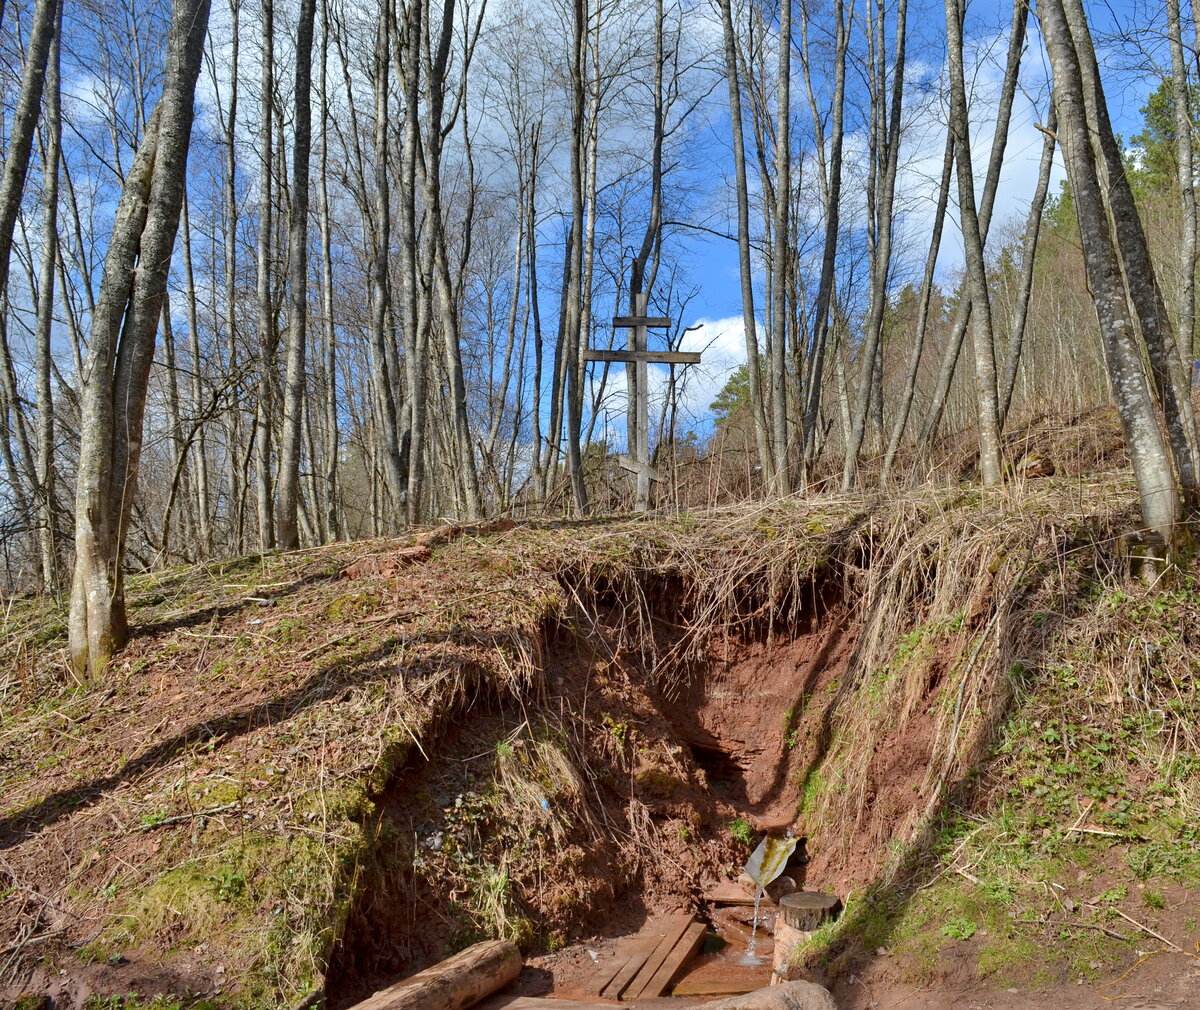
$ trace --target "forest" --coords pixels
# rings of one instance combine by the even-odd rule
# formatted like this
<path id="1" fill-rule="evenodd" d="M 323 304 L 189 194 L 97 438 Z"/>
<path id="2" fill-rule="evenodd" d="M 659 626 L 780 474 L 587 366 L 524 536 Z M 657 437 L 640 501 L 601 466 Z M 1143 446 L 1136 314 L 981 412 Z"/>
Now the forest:
<path id="1" fill-rule="evenodd" d="M 1176 2 L 1089 12 L 1079 0 L 991 7 L 884 0 L 655 0 L 305 0 L 129 2 L 40 0 L 0 7 L 4 164 L 0 193 L 0 540 L 8 588 L 70 593 L 73 662 L 98 670 L 125 638 L 122 574 L 187 561 L 381 535 L 439 520 L 688 508 L 759 498 L 967 477 L 991 485 L 1046 463 L 1022 458 L 1011 435 L 1035 420 L 1115 407 L 1140 491 L 1148 552 L 1170 553 L 1195 493 L 1199 444 L 1190 391 L 1195 346 L 1197 21 Z M 649 315 L 659 330 L 622 329 L 613 318 Z M 724 308 L 721 327 L 694 306 Z"/>

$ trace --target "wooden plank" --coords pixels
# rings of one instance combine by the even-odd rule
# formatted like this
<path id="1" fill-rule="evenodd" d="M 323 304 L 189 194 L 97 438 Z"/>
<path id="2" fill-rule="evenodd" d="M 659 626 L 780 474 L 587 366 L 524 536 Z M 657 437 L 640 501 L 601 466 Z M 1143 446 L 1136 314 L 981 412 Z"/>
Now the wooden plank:
<path id="1" fill-rule="evenodd" d="M 353 1010 L 464 1010 L 514 981 L 520 972 L 523 961 L 515 945 L 506 941 L 486 941 L 469 947 L 455 955 L 354 1005 Z"/>
<path id="2" fill-rule="evenodd" d="M 642 363 L 696 364 L 702 362 L 701 352 L 643 351 L 592 349 L 585 349 L 584 360 L 590 361 Z"/>
<path id="3" fill-rule="evenodd" d="M 757 983 L 752 980 L 684 980 L 675 985 L 670 994 L 674 997 L 723 996 L 741 995 L 755 990 L 765 983 Z"/>
<path id="4" fill-rule="evenodd" d="M 711 904 L 726 905 L 742 905 L 753 906 L 755 902 L 755 897 L 740 885 L 732 881 L 725 881 L 718 884 L 711 890 L 705 894 L 703 900 Z M 775 907 L 775 903 L 764 893 L 761 899 L 761 905 L 765 907 Z"/>
<path id="5" fill-rule="evenodd" d="M 603 1010 L 609 1010 L 617 1004 L 610 1002 L 594 1002 L 555 998 L 520 996 L 497 996 L 481 1005 L 476 1010 Z"/>
<path id="6" fill-rule="evenodd" d="M 640 998 L 644 990 L 694 922 L 694 916 L 689 913 L 669 917 L 665 924 L 666 930 L 659 944 L 648 957 L 640 970 L 620 996 L 623 1001 Z"/>
<path id="7" fill-rule="evenodd" d="M 693 921 L 681 938 L 651 978 L 638 994 L 634 994 L 633 998 L 652 998 L 660 996 L 666 992 L 674 978 L 703 945 L 708 926 L 704 923 Z"/>
<path id="8" fill-rule="evenodd" d="M 600 993 L 603 998 L 617 999 L 625 990 L 644 964 L 647 957 L 651 955 L 661 940 L 660 932 L 656 931 L 640 935 L 632 947 L 628 956 L 618 972 Z"/>
<path id="9" fill-rule="evenodd" d="M 626 937 L 618 943 L 612 955 L 599 961 L 594 971 L 578 988 L 578 994 L 587 997 L 598 997 L 626 964 L 636 944 L 637 937 Z M 575 991 L 567 994 L 574 997 Z"/>
<path id="10" fill-rule="evenodd" d="M 673 324 L 673 320 L 668 317 L 624 316 L 613 317 L 613 328 L 630 328 L 642 326 L 649 328 L 670 328 Z"/>
<path id="11" fill-rule="evenodd" d="M 652 922 L 641 934 L 636 937 L 627 962 L 601 993 L 602 997 L 614 999 L 620 998 L 656 951 L 667 936 L 672 936 L 671 945 L 675 943 L 693 917 L 689 915 L 676 915 Z"/>
<path id="12" fill-rule="evenodd" d="M 619 457 L 619 465 L 624 469 L 636 473 L 645 472 L 651 481 L 665 482 L 665 477 L 651 466 L 641 464 L 627 456 L 623 455 Z"/>

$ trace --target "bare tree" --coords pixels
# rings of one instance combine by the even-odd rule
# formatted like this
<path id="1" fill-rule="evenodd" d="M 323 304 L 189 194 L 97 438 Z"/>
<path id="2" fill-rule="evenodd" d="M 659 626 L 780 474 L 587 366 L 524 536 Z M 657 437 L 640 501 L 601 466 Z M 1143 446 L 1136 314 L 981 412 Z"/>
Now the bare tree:
<path id="1" fill-rule="evenodd" d="M 1085 21 L 1070 22 L 1063 0 L 1040 0 L 1038 12 L 1054 76 L 1054 97 L 1087 272 L 1099 322 L 1104 352 L 1139 491 L 1144 522 L 1169 546 L 1174 543 L 1180 500 L 1170 456 L 1160 430 L 1130 308 L 1130 298 L 1119 263 L 1110 216 L 1092 137 L 1110 127 L 1106 116 L 1097 120 L 1096 95 L 1088 97 L 1083 63 L 1094 58 Z"/>
<path id="2" fill-rule="evenodd" d="M 98 676 L 127 636 L 123 568 L 126 532 L 136 487 L 148 377 L 182 201 L 193 118 L 193 102 L 209 15 L 209 0 L 173 0 L 163 91 L 126 179 L 117 209 L 95 311 L 81 391 L 81 439 L 75 505 L 75 561 L 69 622 L 71 664 L 78 670 Z"/>
<path id="3" fill-rule="evenodd" d="M 283 411 L 284 420 L 278 488 L 278 526 L 280 547 L 293 550 L 299 543 L 297 518 L 302 421 L 305 408 L 305 375 L 307 331 L 309 170 L 311 150 L 311 72 L 316 0 L 301 0 L 297 32 L 296 52 L 293 139 L 293 172 L 289 226 L 288 289 L 288 338 Z"/>

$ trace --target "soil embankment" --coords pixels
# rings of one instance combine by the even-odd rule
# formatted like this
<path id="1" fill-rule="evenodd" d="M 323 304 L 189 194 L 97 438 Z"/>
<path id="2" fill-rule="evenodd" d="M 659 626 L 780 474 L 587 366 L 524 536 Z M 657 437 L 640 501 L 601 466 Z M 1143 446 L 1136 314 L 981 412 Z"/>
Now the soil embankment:
<path id="1" fill-rule="evenodd" d="M 0 836 L 8 995 L 43 987 L 78 1005 L 91 993 L 157 990 L 265 1005 L 291 1004 L 320 987 L 335 1005 L 484 936 L 506 936 L 548 959 L 577 941 L 632 932 L 648 915 L 698 907 L 709 887 L 736 872 L 760 830 L 790 826 L 807 838 L 806 886 L 842 894 L 848 912 L 812 954 L 812 969 L 826 977 L 938 979 L 929 963 L 958 958 L 963 979 L 1035 985 L 1097 978 L 1124 955 L 1120 943 L 1095 928 L 1115 908 L 1153 929 L 1188 927 L 1170 918 L 1193 878 L 1185 836 L 1200 770 L 1187 762 L 1196 711 L 1194 690 L 1179 675 L 1191 647 L 1175 620 L 1193 607 L 1190 573 L 1167 595 L 1127 587 L 1113 545 L 1134 500 L 1125 482 L 1041 482 L 1032 489 L 926 491 L 889 501 L 824 499 L 693 516 L 451 528 L 412 538 L 180 570 L 134 582 L 133 611 L 140 630 L 103 685 L 69 683 L 55 660 L 62 636 L 33 601 L 11 608 Z M 1070 911 L 1042 904 L 1051 883 L 1075 888 Z M 1042 921 L 1072 930 L 1047 962 Z"/>

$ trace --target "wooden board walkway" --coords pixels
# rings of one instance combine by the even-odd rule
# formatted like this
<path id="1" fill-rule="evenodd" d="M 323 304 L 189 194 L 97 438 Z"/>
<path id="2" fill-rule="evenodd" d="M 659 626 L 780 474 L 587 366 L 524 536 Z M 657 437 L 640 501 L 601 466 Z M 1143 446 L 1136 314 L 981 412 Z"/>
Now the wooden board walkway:
<path id="1" fill-rule="evenodd" d="M 578 994 L 585 999 L 594 998 L 627 1001 L 654 998 L 665 994 L 682 968 L 702 946 L 707 926 L 686 913 L 666 917 L 652 922 L 639 934 L 619 944 L 613 956 L 604 960 L 579 988 Z"/>

